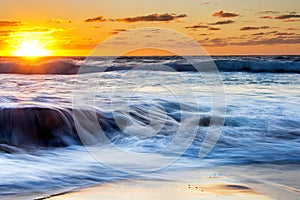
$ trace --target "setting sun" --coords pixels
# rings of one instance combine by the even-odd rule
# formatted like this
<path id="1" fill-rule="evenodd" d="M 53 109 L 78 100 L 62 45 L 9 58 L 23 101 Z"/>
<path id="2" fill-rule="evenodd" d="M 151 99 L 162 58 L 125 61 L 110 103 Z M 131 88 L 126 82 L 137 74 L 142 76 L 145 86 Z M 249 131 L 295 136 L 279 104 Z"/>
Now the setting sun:
<path id="1" fill-rule="evenodd" d="M 15 56 L 35 57 L 42 56 L 49 56 L 50 54 L 50 52 L 43 47 L 43 45 L 37 40 L 28 40 L 21 42 L 14 53 Z"/>

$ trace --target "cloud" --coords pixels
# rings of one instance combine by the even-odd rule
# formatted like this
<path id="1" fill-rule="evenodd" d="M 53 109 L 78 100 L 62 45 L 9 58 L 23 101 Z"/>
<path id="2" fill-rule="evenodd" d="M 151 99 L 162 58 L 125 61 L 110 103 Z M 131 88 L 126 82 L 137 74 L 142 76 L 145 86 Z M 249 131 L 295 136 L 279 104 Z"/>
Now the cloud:
<path id="1" fill-rule="evenodd" d="M 128 23 L 141 22 L 149 22 L 160 21 L 166 22 L 175 20 L 180 18 L 184 18 L 188 16 L 186 14 L 182 14 L 178 15 L 171 13 L 165 13 L 163 14 L 153 14 L 142 16 L 133 17 L 119 18 L 114 20 L 117 21 L 126 22 Z"/>
<path id="2" fill-rule="evenodd" d="M 269 11 L 262 11 L 257 13 L 260 14 L 275 14 L 280 13 L 276 11 L 272 11 L 268 10 Z"/>
<path id="3" fill-rule="evenodd" d="M 25 29 L 20 32 L 46 32 L 55 31 L 55 29 L 52 29 L 44 27 L 32 27 L 34 28 L 26 29 Z"/>
<path id="4" fill-rule="evenodd" d="M 190 26 L 184 27 L 187 29 L 206 29 L 210 27 L 206 25 L 193 25 L 195 26 Z"/>
<path id="5" fill-rule="evenodd" d="M 117 33 L 128 31 L 125 29 L 113 29 L 113 31 L 109 33 L 111 33 L 112 35 L 119 34 Z"/>
<path id="6" fill-rule="evenodd" d="M 296 18 L 300 18 L 300 15 L 295 14 L 297 13 L 292 12 L 292 13 L 285 15 L 281 15 L 274 18 L 277 19 L 287 19 Z"/>
<path id="7" fill-rule="evenodd" d="M 3 37 L 8 36 L 12 33 L 16 31 L 10 30 L 0 30 L 0 36 Z"/>
<path id="8" fill-rule="evenodd" d="M 108 21 L 103 17 L 105 16 L 97 16 L 99 17 L 89 18 L 84 20 L 84 22 L 101 22 Z"/>
<path id="9" fill-rule="evenodd" d="M 287 20 L 283 20 L 283 22 L 293 22 L 300 21 L 300 19 L 285 19 Z"/>
<path id="10" fill-rule="evenodd" d="M 206 38 L 197 42 L 201 44 L 201 45 L 206 46 L 214 46 L 212 47 L 221 46 L 230 46 L 228 45 L 237 46 L 242 46 L 261 45 L 267 45 L 286 44 L 296 44 L 300 42 L 300 37 L 298 36 L 280 36 L 269 38 L 256 37 L 251 39 L 245 40 L 242 36 L 241 37 L 237 37 L 217 38 L 212 38 L 214 39 Z"/>
<path id="11" fill-rule="evenodd" d="M 220 28 L 210 27 L 208 27 L 208 30 L 212 30 L 213 31 L 218 30 L 222 30 Z"/>
<path id="12" fill-rule="evenodd" d="M 67 23 L 72 23 L 72 21 L 70 20 L 55 19 L 53 19 L 47 22 L 48 23 L 54 23 L 58 24 Z"/>
<path id="13" fill-rule="evenodd" d="M 123 32 L 128 30 L 125 29 L 115 29 L 113 31 Z"/>
<path id="14" fill-rule="evenodd" d="M 296 28 L 288 28 L 285 30 L 289 30 L 287 31 L 292 30 L 300 30 Z"/>
<path id="15" fill-rule="evenodd" d="M 259 18 L 264 19 L 273 19 L 273 17 L 271 16 L 262 16 Z"/>
<path id="16" fill-rule="evenodd" d="M 267 35 L 271 34 L 278 33 L 278 31 L 271 31 L 269 32 L 262 32 L 251 34 L 253 36 L 258 36 Z"/>
<path id="17" fill-rule="evenodd" d="M 243 31 L 250 30 L 255 30 L 263 29 L 267 29 L 271 28 L 268 26 L 262 26 L 258 27 L 246 26 L 247 27 L 242 27 L 239 29 Z"/>
<path id="18" fill-rule="evenodd" d="M 202 24 L 199 24 L 197 25 L 184 27 L 187 29 L 193 29 L 191 30 L 201 29 L 214 30 L 212 31 L 216 30 L 220 30 L 220 28 L 217 28 Z"/>
<path id="19" fill-rule="evenodd" d="M 236 13 L 223 12 L 225 11 L 222 10 L 220 11 L 215 13 L 214 12 L 212 16 L 224 18 L 236 17 L 240 15 Z"/>
<path id="20" fill-rule="evenodd" d="M 97 16 L 99 17 L 85 19 L 84 22 L 103 22 L 107 21 L 116 22 L 124 22 L 128 23 L 141 22 L 166 22 L 173 21 L 178 19 L 188 17 L 186 16 L 188 15 L 184 14 L 177 15 L 173 13 L 155 14 L 157 13 L 153 14 L 141 16 L 131 17 L 120 18 L 112 19 L 107 19 L 103 16 Z"/>
<path id="21" fill-rule="evenodd" d="M 202 33 L 198 35 L 201 36 L 206 36 L 211 34 L 206 33 Z"/>
<path id="22" fill-rule="evenodd" d="M 290 33 L 286 32 L 279 32 L 274 35 L 281 36 L 286 36 L 295 35 L 295 33 L 294 32 Z"/>
<path id="23" fill-rule="evenodd" d="M 220 25 L 231 24 L 235 22 L 231 20 L 225 20 L 223 21 L 218 21 L 214 23 L 210 23 L 209 25 Z"/>
<path id="24" fill-rule="evenodd" d="M 44 27 L 31 27 L 33 28 L 23 29 L 17 32 L 24 33 L 33 33 L 46 34 L 50 34 L 56 32 L 61 32 L 65 30 L 63 29 L 52 28 Z"/>
<path id="25" fill-rule="evenodd" d="M 17 26 L 21 25 L 21 22 L 19 21 L 0 21 L 0 27 L 13 26 Z"/>
<path id="26" fill-rule="evenodd" d="M 300 37 L 282 38 L 284 37 L 279 36 L 279 37 L 265 39 L 257 40 L 250 40 L 242 42 L 232 43 L 232 45 L 251 45 L 268 45 L 285 44 L 295 44 L 300 43 Z"/>

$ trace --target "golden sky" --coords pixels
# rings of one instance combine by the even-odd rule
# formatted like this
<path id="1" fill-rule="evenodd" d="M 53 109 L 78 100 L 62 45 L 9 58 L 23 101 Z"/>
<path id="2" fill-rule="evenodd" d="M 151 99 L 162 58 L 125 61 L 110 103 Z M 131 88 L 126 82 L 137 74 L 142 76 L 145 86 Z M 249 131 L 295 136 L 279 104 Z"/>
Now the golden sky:
<path id="1" fill-rule="evenodd" d="M 2 0 L 0 10 L 0 56 L 25 55 L 30 46 L 32 53 L 37 52 L 41 55 L 63 56 L 68 55 L 87 55 L 100 43 L 110 37 L 134 28 L 153 27 L 175 30 L 190 37 L 199 43 L 211 55 L 260 54 L 264 55 L 273 54 L 300 54 L 300 0 L 294 0 L 216 0 L 212 1 L 206 0 L 139 0 L 30 0 Z M 184 42 L 176 41 L 181 45 L 177 45 L 179 49 L 184 46 Z M 106 52 L 102 54 L 111 56 L 112 52 Z"/>

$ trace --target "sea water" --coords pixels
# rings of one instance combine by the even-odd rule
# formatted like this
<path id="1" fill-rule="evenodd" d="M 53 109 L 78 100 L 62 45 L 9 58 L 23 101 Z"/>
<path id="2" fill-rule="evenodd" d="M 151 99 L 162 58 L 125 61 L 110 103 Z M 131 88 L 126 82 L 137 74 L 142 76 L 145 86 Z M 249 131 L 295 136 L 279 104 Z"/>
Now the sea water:
<path id="1" fill-rule="evenodd" d="M 219 70 L 218 75 L 221 81 L 216 90 L 222 93 L 220 102 L 212 103 L 214 91 L 206 86 L 215 79 L 209 72 L 201 72 L 178 57 L 95 57 L 87 59 L 80 57 L 60 57 L 25 61 L 20 58 L 2 57 L 0 63 L 0 180 L 0 199 L 32 199 L 75 188 L 135 177 L 163 177 L 167 171 L 175 171 L 233 165 L 244 166 L 254 164 L 300 164 L 300 56 L 221 56 L 212 58 Z M 209 128 L 221 132 L 209 141 L 207 137 Z M 201 149 L 211 142 L 211 148 L 204 156 L 200 155 Z M 153 65 L 163 65 L 175 70 L 161 70 Z M 87 73 L 79 73 L 83 65 L 91 70 Z M 138 154 L 144 160 L 135 159 Z M 191 139 L 189 143 L 184 143 L 186 138 Z M 142 71 L 133 69 L 142 66 Z M 177 134 L 183 134 L 183 137 L 176 138 Z M 200 58 L 190 57 L 196 62 Z M 104 139 L 97 136 L 100 131 Z M 125 154 L 116 154 L 119 150 Z M 208 60 L 200 59 L 202 63 Z M 97 155 L 99 148 L 101 156 Z"/>

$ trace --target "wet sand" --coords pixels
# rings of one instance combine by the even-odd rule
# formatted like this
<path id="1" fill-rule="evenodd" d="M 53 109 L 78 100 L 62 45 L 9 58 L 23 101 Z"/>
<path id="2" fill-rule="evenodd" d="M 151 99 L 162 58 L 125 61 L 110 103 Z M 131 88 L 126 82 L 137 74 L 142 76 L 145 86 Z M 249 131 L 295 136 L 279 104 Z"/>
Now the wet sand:
<path id="1" fill-rule="evenodd" d="M 216 169 L 211 169 L 181 172 L 176 173 L 172 172 L 168 177 L 164 176 L 160 178 L 158 174 L 154 179 L 143 178 L 139 179 L 123 180 L 75 190 L 42 198 L 40 199 L 55 200 L 79 200 L 83 199 L 96 200 L 110 200 L 114 199 L 123 200 L 127 199 L 134 200 L 164 200 L 168 199 L 179 200 L 183 199 L 196 200 L 200 199 L 209 200 L 215 199 L 236 200 L 251 200 L 255 199 L 259 200 L 282 199 L 298 199 L 300 196 L 298 177 L 299 173 L 298 166 L 265 166 L 256 165 L 258 166 L 236 167 L 223 167 Z M 292 186 L 288 185 L 289 182 Z"/>

